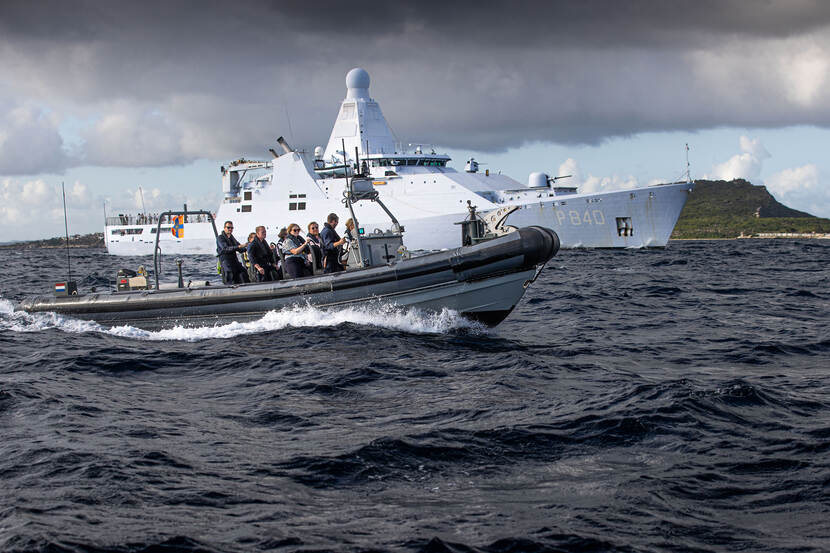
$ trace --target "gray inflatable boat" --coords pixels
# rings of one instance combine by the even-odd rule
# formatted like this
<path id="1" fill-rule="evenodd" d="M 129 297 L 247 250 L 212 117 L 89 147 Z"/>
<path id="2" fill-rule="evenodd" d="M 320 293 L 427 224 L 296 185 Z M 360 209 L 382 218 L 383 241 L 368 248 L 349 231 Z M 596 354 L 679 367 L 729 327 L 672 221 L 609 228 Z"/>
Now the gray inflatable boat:
<path id="1" fill-rule="evenodd" d="M 456 249 L 408 258 L 402 246 L 402 230 L 392 215 L 393 230 L 359 237 L 348 266 L 357 268 L 334 274 L 320 274 L 302 278 L 249 284 L 185 286 L 180 272 L 179 285 L 170 289 L 158 284 L 158 264 L 156 268 L 156 285 L 141 289 L 128 289 L 72 295 L 74 288 L 54 297 L 42 296 L 23 301 L 18 308 L 28 312 L 51 312 L 80 319 L 93 320 L 107 326 L 127 325 L 150 329 L 178 326 L 208 326 L 223 322 L 256 320 L 270 311 L 297 304 L 333 308 L 360 303 L 377 302 L 437 311 L 445 308 L 455 310 L 465 317 L 493 326 L 501 322 L 517 305 L 529 284 L 535 280 L 545 263 L 558 252 L 559 240 L 554 231 L 541 227 L 528 227 L 493 236 L 471 209 L 471 219 L 462 223 L 462 242 L 469 244 Z M 354 216 L 352 204 L 359 200 L 379 201 L 371 185 L 367 187 L 356 180 L 345 202 Z"/>

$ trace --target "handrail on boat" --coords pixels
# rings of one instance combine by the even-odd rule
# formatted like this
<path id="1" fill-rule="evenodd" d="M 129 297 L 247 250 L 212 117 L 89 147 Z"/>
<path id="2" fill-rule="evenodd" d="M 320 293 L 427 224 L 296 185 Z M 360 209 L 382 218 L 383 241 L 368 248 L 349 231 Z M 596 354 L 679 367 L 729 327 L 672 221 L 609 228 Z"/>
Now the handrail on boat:
<path id="1" fill-rule="evenodd" d="M 154 267 L 155 289 L 159 291 L 160 256 L 161 251 L 159 243 L 159 239 L 161 231 L 161 226 L 166 217 L 171 217 L 181 215 L 206 215 L 211 224 L 214 231 L 215 239 L 219 237 L 215 222 L 214 216 L 209 211 L 201 210 L 170 210 L 159 214 L 157 224 L 155 236 L 154 259 Z"/>

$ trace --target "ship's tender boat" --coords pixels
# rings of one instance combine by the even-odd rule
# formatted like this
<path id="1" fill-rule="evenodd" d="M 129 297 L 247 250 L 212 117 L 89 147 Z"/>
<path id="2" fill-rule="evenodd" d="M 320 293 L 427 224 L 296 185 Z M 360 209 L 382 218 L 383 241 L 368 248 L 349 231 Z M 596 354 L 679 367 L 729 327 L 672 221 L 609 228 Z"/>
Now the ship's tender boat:
<path id="1" fill-rule="evenodd" d="M 179 267 L 179 281 L 175 288 L 166 288 L 158 283 L 159 263 L 154 264 L 156 285 L 148 284 L 146 278 L 124 275 L 119 281 L 120 290 L 73 295 L 74 285 L 63 286 L 56 297 L 38 297 L 23 301 L 18 308 L 28 312 L 53 312 L 75 318 L 93 320 L 107 326 L 129 325 L 141 328 L 167 328 L 175 326 L 205 326 L 222 322 L 254 320 L 269 311 L 297 304 L 308 304 L 324 308 L 374 302 L 439 311 L 445 308 L 454 310 L 466 317 L 492 326 L 498 324 L 514 309 L 529 285 L 559 248 L 559 239 L 554 231 L 540 227 L 492 231 L 471 209 L 471 218 L 461 224 L 465 247 L 410 258 L 402 244 L 403 228 L 381 203 L 370 181 L 353 178 L 344 200 L 358 227 L 357 244 L 351 249 L 349 266 L 356 268 L 339 273 L 314 275 L 302 278 L 250 284 L 185 286 Z M 393 220 L 392 230 L 362 234 L 352 204 L 360 200 L 379 202 Z M 164 219 L 181 212 L 168 212 L 159 219 L 159 226 Z"/>

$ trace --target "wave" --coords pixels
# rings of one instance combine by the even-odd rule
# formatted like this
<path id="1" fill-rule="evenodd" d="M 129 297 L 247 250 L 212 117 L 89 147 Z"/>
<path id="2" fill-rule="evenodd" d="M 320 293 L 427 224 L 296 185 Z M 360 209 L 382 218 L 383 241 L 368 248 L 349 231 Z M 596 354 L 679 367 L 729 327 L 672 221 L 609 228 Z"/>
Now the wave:
<path id="1" fill-rule="evenodd" d="M 8 300 L 0 298 L 0 330 L 10 330 L 14 332 L 35 332 L 53 329 L 74 333 L 97 332 L 123 338 L 150 341 L 173 341 L 196 342 L 218 338 L 226 338 L 277 331 L 287 328 L 309 328 L 336 327 L 347 324 L 393 330 L 415 334 L 445 334 L 456 331 L 462 331 L 473 334 L 484 334 L 488 331 L 484 325 L 464 318 L 457 312 L 446 308 L 439 312 L 432 312 L 377 303 L 334 309 L 321 309 L 310 305 L 296 306 L 268 312 L 258 320 L 246 322 L 231 322 L 210 327 L 190 327 L 178 326 L 169 329 L 150 331 L 128 326 L 105 327 L 93 321 L 86 321 L 51 313 L 41 313 L 33 314 L 14 311 L 14 304 Z"/>

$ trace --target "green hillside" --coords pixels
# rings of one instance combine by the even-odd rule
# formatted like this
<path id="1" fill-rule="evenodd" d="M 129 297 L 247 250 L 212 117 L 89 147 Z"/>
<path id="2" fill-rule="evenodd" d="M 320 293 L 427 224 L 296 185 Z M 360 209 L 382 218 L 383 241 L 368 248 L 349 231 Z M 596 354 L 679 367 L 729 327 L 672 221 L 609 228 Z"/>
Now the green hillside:
<path id="1" fill-rule="evenodd" d="M 25 241 L 0 244 L 0 249 L 20 249 L 49 248 L 66 248 L 66 241 L 65 237 L 55 237 L 53 238 L 30 241 Z M 105 248 L 104 237 L 102 232 L 83 235 L 75 235 L 70 237 L 69 248 Z"/>
<path id="2" fill-rule="evenodd" d="M 742 234 L 748 236 L 764 233 L 830 233 L 830 219 L 818 218 L 806 213 L 792 209 L 780 203 L 762 186 L 755 186 L 742 178 L 730 181 L 718 181 L 698 180 L 683 210 L 671 237 L 677 239 L 706 238 L 734 238 Z"/>

